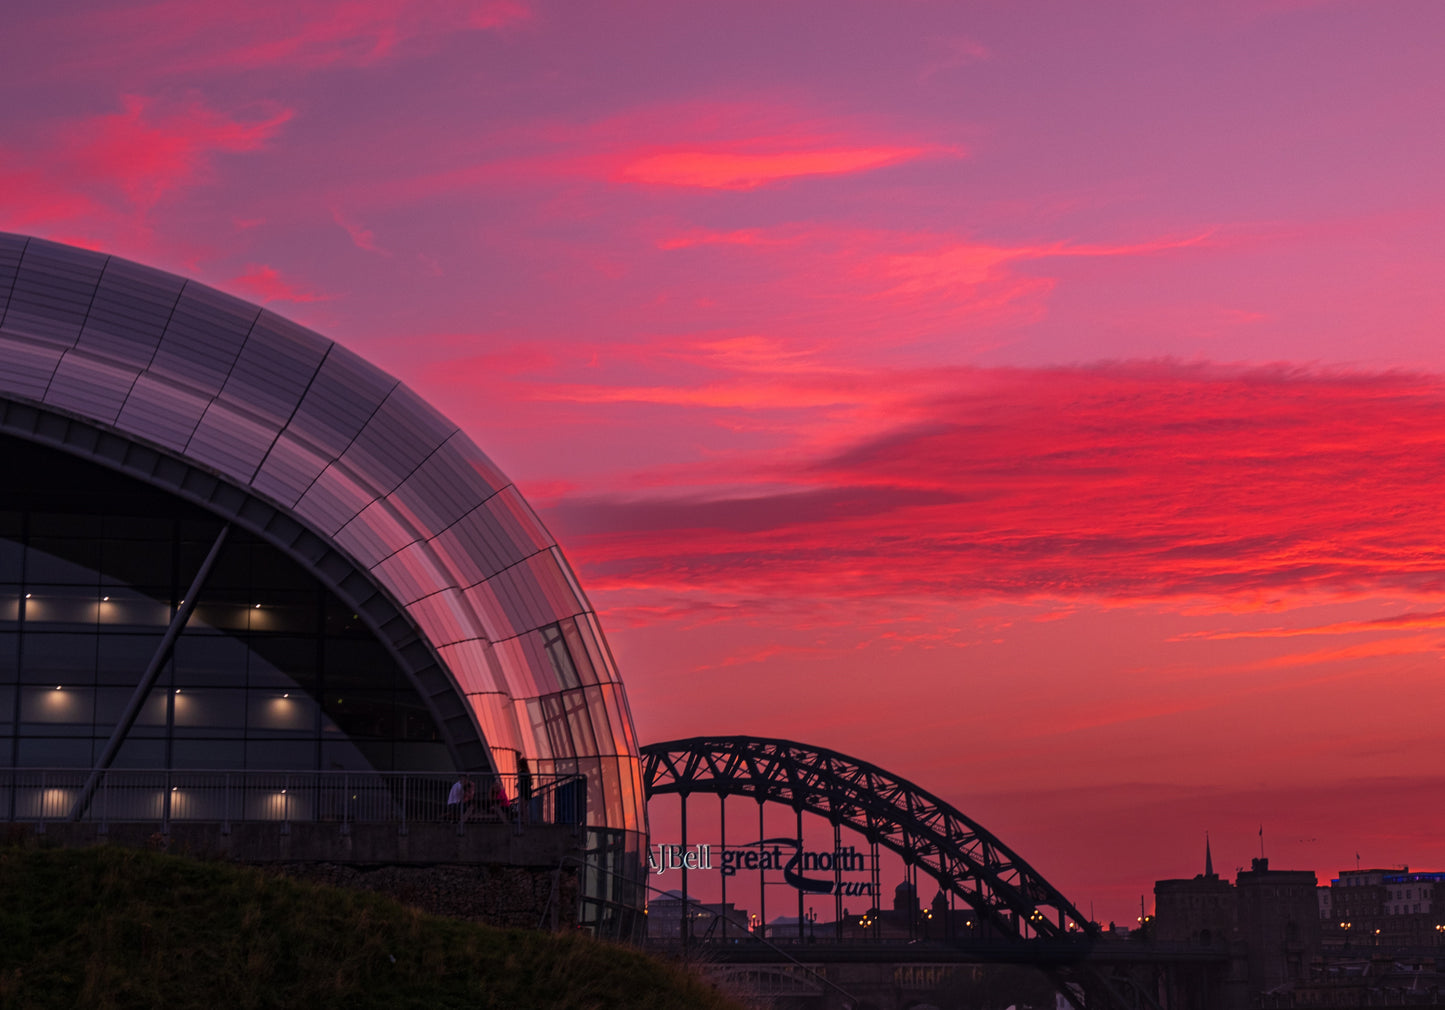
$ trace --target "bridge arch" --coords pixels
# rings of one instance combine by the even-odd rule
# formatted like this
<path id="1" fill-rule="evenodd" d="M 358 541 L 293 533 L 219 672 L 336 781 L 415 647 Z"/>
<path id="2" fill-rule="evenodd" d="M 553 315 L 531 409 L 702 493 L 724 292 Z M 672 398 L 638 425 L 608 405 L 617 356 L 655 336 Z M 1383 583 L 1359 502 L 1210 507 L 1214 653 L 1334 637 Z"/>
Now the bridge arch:
<path id="1" fill-rule="evenodd" d="M 901 856 L 908 867 L 925 871 L 945 890 L 970 906 L 995 935 L 1003 939 L 1094 937 L 1097 929 L 1047 880 L 991 832 L 936 795 L 873 764 L 835 751 L 786 740 L 748 736 L 707 736 L 657 743 L 641 748 L 645 796 L 705 794 L 746 797 L 807 812 L 854 831 Z"/>

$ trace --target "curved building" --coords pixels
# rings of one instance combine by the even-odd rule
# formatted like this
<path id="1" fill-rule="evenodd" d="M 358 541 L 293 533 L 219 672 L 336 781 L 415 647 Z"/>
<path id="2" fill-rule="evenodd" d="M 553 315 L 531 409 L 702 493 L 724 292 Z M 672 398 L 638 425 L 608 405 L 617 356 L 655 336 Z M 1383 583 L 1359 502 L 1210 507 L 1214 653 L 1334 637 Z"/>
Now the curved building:
<path id="1" fill-rule="evenodd" d="M 645 816 L 637 747 L 625 694 L 595 615 L 556 543 L 511 483 L 462 431 L 400 382 L 315 332 L 201 284 L 107 255 L 0 233 L 0 660 L 0 763 L 16 768 L 196 768 L 585 774 L 588 822 L 599 859 L 589 890 L 625 904 L 640 869 Z"/>

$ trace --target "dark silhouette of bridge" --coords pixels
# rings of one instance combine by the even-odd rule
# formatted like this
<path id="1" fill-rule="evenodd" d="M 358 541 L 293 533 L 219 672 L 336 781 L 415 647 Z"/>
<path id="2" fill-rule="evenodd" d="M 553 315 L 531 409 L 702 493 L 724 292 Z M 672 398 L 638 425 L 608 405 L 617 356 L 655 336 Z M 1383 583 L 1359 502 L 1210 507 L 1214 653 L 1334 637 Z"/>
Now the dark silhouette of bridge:
<path id="1" fill-rule="evenodd" d="M 1226 956 L 1219 950 L 1163 950 L 1104 936 L 1064 895 L 999 838 L 940 797 L 873 764 L 834 751 L 785 740 L 743 736 L 719 736 L 670 741 L 642 747 L 644 786 L 648 798 L 670 794 L 681 796 L 682 836 L 687 843 L 687 798 L 701 794 L 752 799 L 761 805 L 774 803 L 794 810 L 797 820 L 797 851 L 802 852 L 804 812 L 830 822 L 838 852 L 844 828 L 863 837 L 871 849 L 875 896 L 879 848 L 897 853 L 913 880 L 920 871 L 936 881 L 943 895 L 969 909 L 970 930 L 945 929 L 942 936 L 891 944 L 833 937 L 833 943 L 770 941 L 754 935 L 710 937 L 704 945 L 707 959 L 739 971 L 746 967 L 840 963 L 915 964 L 1002 963 L 1032 965 L 1045 972 L 1077 1008 L 1156 1008 L 1157 971 L 1186 963 L 1222 964 Z M 685 957 L 689 944 L 699 945 L 684 927 L 676 941 Z"/>

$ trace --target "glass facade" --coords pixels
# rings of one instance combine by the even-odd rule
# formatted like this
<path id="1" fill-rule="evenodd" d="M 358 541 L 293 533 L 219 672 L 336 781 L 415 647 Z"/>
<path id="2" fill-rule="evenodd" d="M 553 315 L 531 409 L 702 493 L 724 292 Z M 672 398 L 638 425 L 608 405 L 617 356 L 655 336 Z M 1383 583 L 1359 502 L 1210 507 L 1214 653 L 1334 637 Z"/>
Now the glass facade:
<path id="1" fill-rule="evenodd" d="M 0 437 L 0 472 L 27 475 L 0 488 L 0 761 L 15 767 L 89 767 L 100 756 L 223 522 L 174 497 L 64 453 Z M 173 648 L 111 765 L 116 768 L 306 769 L 452 772 L 456 765 L 425 705 L 386 649 L 360 620 L 314 577 L 276 548 L 233 527 Z"/>
<path id="2" fill-rule="evenodd" d="M 0 434 L 69 457 L 106 462 L 97 472 L 130 474 L 151 496 L 146 507 L 129 507 L 110 478 L 81 473 L 45 502 L 29 471 L 12 470 L 0 520 L 0 720 L 10 762 L 87 766 L 108 742 L 111 728 L 221 524 L 233 519 L 230 542 L 115 765 L 428 769 L 449 761 L 464 770 L 588 776 L 586 816 L 595 841 L 587 893 L 622 917 L 641 909 L 646 811 L 637 746 L 625 693 L 595 614 L 556 542 L 511 482 L 468 436 L 402 383 L 324 336 L 205 285 L 93 251 L 0 232 Z"/>

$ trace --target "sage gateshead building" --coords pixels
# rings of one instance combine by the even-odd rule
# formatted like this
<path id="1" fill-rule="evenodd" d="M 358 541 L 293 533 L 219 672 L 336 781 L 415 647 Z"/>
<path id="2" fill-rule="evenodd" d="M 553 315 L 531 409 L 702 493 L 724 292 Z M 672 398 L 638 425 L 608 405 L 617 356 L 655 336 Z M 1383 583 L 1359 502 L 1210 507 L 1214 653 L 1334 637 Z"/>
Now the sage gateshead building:
<path id="1" fill-rule="evenodd" d="M 0 232 L 0 769 L 7 766 L 0 801 L 10 820 L 99 818 L 101 788 L 124 769 L 163 783 L 164 816 L 179 818 L 183 773 L 226 772 L 227 790 L 265 776 L 294 785 L 281 807 L 211 798 L 214 817 L 320 817 L 319 796 L 293 787 L 329 777 L 410 783 L 414 794 L 399 816 L 442 816 L 442 797 L 418 808 L 421 785 L 472 776 L 505 785 L 502 803 L 521 817 L 550 784 L 571 782 L 585 798 L 586 869 L 581 878 L 582 920 L 611 931 L 642 907 L 645 812 L 637 747 L 625 693 L 594 612 L 557 544 L 517 490 L 470 438 L 409 388 L 336 342 L 203 284 L 100 253 Z M 340 800 L 351 818 L 361 802 L 354 783 Z M 398 803 L 394 783 L 383 805 Z"/>

